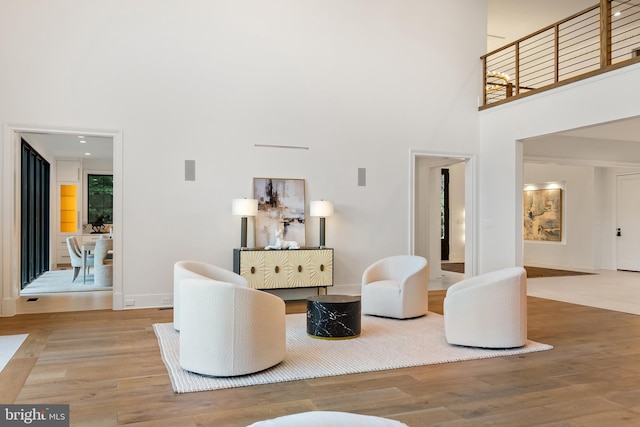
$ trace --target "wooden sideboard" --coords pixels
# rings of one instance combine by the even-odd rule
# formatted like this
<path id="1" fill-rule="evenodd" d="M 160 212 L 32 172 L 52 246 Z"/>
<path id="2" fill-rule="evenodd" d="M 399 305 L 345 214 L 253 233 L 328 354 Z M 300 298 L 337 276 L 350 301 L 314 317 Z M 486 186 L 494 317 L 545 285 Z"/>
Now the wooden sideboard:
<path id="1" fill-rule="evenodd" d="M 322 287 L 333 286 L 333 248 L 302 248 L 294 250 L 234 249 L 234 257 L 233 264 L 234 272 L 241 275 L 249 282 L 249 286 L 255 289 L 277 289 Z"/>

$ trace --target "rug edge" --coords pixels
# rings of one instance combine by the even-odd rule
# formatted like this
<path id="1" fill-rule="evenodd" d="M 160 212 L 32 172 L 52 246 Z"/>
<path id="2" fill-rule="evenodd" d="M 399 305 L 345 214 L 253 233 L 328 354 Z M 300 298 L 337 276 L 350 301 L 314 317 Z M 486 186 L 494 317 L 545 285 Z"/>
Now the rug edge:
<path id="1" fill-rule="evenodd" d="M 166 332 L 161 331 L 160 328 L 171 328 L 172 322 L 153 324 L 153 328 L 158 340 L 162 359 L 171 381 L 172 387 L 174 392 L 180 394 L 195 392 L 218 390 L 260 385 L 283 383 L 294 381 L 301 381 L 343 375 L 350 375 L 371 372 L 377 372 L 431 365 L 449 363 L 514 356 L 551 350 L 554 348 L 553 346 L 528 339 L 525 346 L 513 349 L 485 349 L 483 350 L 504 351 L 504 354 L 489 354 L 478 356 L 447 359 L 432 363 L 403 364 L 396 366 L 386 366 L 378 368 L 368 369 L 345 373 L 324 375 L 322 374 L 314 374 L 310 376 L 288 378 L 280 380 L 257 381 L 253 383 L 219 384 L 213 388 L 207 385 L 201 386 L 197 385 L 190 389 L 183 388 L 177 378 L 169 359 L 161 345 L 163 341 L 161 334 Z M 294 313 L 286 316 L 305 316 L 305 313 Z M 278 364 L 261 372 L 265 372 L 278 367 L 282 362 Z M 442 318 L 441 314 L 428 312 L 437 316 Z M 203 376 L 203 380 L 209 377 Z M 217 379 L 215 376 L 210 378 Z"/>

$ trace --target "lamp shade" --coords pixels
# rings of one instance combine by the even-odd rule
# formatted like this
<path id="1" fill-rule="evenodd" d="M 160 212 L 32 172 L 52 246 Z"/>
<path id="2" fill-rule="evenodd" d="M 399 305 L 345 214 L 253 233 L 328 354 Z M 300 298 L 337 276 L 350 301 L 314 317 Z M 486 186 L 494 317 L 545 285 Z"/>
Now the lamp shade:
<path id="1" fill-rule="evenodd" d="M 321 201 L 310 201 L 310 216 L 315 217 L 328 217 L 333 215 L 334 209 L 333 203 L 329 201 L 319 200 Z"/>
<path id="2" fill-rule="evenodd" d="M 258 209 L 258 200 L 254 199 L 232 199 L 232 214 L 234 215 L 246 217 L 251 216 L 256 216 Z"/>

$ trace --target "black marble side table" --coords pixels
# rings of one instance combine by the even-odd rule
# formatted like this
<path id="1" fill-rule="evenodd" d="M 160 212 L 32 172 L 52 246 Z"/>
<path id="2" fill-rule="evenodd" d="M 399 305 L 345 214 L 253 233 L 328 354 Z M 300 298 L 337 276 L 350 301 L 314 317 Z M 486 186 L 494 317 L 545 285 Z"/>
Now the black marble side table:
<path id="1" fill-rule="evenodd" d="M 361 332 L 361 305 L 359 296 L 339 295 L 320 295 L 307 298 L 307 334 L 313 338 L 328 339 L 351 339 L 359 336 Z"/>

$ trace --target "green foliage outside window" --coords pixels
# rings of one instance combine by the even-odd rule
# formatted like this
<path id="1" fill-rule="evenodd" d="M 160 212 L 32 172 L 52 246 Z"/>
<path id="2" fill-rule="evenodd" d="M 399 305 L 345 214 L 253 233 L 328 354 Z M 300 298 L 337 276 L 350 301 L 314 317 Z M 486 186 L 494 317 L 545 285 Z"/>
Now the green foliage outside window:
<path id="1" fill-rule="evenodd" d="M 102 175 L 88 174 L 88 222 L 94 225 L 113 224 L 113 175 Z"/>

